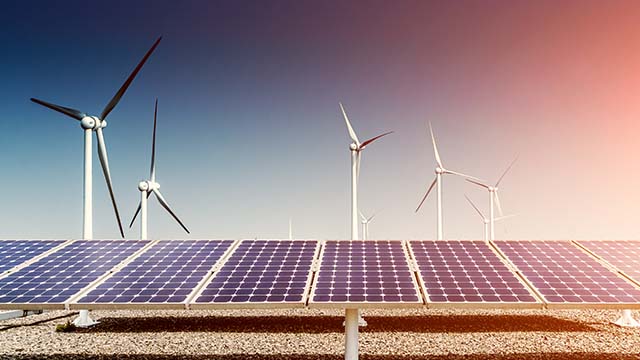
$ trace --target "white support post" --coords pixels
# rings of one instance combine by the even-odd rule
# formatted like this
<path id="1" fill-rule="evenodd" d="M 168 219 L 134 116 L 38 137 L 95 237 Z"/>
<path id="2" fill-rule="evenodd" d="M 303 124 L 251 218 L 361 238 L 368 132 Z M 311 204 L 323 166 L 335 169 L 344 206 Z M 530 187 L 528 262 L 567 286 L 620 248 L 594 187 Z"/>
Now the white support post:
<path id="1" fill-rule="evenodd" d="M 83 239 L 88 240 L 93 239 L 92 216 L 92 129 L 84 129 L 84 182 L 83 205 Z"/>
<path id="2" fill-rule="evenodd" d="M 148 236 L 147 231 L 147 191 L 141 191 L 141 211 L 140 216 L 141 214 L 140 223 L 140 239 L 143 240 L 147 240 Z"/>
<path id="3" fill-rule="evenodd" d="M 494 208 L 494 193 L 493 191 L 489 191 L 490 199 L 490 240 L 495 240 L 495 234 L 494 227 L 495 223 Z"/>
<path id="4" fill-rule="evenodd" d="M 92 135 L 93 129 L 84 129 L 84 175 L 83 228 L 83 239 L 88 240 L 93 240 L 92 214 Z M 97 324 L 97 322 L 90 318 L 88 310 L 80 310 L 79 316 L 73 321 L 73 324 L 79 327 L 88 327 Z"/>
<path id="5" fill-rule="evenodd" d="M 623 310 L 622 312 L 622 316 L 617 320 L 613 323 L 621 327 L 640 327 L 640 323 L 636 320 L 633 318 L 631 310 Z"/>
<path id="6" fill-rule="evenodd" d="M 358 360 L 358 309 L 345 309 L 345 360 Z"/>
<path id="7" fill-rule="evenodd" d="M 442 207 L 442 175 L 440 172 L 436 172 L 437 192 L 437 240 L 443 240 L 443 228 Z"/>

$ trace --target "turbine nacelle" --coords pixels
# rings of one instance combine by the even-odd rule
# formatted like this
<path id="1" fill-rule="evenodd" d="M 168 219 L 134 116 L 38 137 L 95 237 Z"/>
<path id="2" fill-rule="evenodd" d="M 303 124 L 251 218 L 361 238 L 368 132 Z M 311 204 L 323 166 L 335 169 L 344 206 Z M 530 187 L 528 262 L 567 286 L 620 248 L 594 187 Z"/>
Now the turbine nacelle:
<path id="1" fill-rule="evenodd" d="M 102 120 L 95 116 L 86 116 L 81 119 L 81 127 L 86 130 L 91 130 L 95 131 L 99 129 L 106 128 L 107 124 L 106 120 Z"/>
<path id="2" fill-rule="evenodd" d="M 435 169 L 435 173 L 438 174 L 442 174 L 446 171 L 444 169 L 438 166 Z"/>
<path id="3" fill-rule="evenodd" d="M 358 150 L 358 145 L 355 143 L 351 143 L 349 146 L 350 151 L 358 151 L 359 149 Z"/>
<path id="4" fill-rule="evenodd" d="M 143 192 L 151 192 L 151 191 L 160 189 L 160 185 L 159 183 L 148 180 L 142 180 L 144 181 L 140 181 L 138 185 L 138 189 Z"/>

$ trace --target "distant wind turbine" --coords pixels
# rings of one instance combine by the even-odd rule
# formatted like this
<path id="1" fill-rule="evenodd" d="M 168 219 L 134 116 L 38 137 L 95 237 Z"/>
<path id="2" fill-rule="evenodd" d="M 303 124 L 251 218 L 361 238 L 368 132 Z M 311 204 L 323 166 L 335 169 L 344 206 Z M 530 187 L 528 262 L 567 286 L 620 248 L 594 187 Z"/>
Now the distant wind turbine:
<path id="1" fill-rule="evenodd" d="M 490 219 L 487 219 L 479 209 L 471 200 L 466 194 L 465 197 L 467 200 L 480 216 L 482 218 L 483 222 L 483 228 L 484 240 L 486 243 L 489 239 L 489 227 Z M 511 215 L 501 216 L 494 219 L 494 221 L 498 221 L 513 217 L 516 215 L 512 214 Z M 495 239 L 490 239 L 493 240 Z"/>
<path id="2" fill-rule="evenodd" d="M 358 200 L 357 187 L 359 176 L 361 153 L 365 148 L 368 145 L 382 137 L 392 133 L 394 131 L 387 132 L 367 140 L 361 143 L 358 138 L 348 118 L 342 103 L 339 103 L 352 142 L 350 145 L 352 171 L 351 172 L 351 177 L 352 199 L 351 204 L 352 208 L 351 215 L 351 240 L 358 240 Z"/>
<path id="3" fill-rule="evenodd" d="M 497 206 L 499 213 L 502 217 L 503 213 L 498 193 L 498 187 L 500 183 L 504 177 L 514 164 L 518 158 L 517 155 L 493 186 L 481 181 L 477 181 L 477 179 L 465 179 L 474 184 L 482 187 L 488 190 L 490 199 L 490 239 L 495 241 L 495 227 L 494 220 L 495 215 L 494 208 L 494 201 Z"/>
<path id="4" fill-rule="evenodd" d="M 437 185 L 437 239 L 442 241 L 443 237 L 442 201 L 442 174 L 450 174 L 469 179 L 474 179 L 478 181 L 483 181 L 472 176 L 461 173 L 444 168 L 437 147 L 431 124 L 429 121 L 429 128 L 436 161 L 437 165 L 435 171 L 436 176 L 415 211 L 417 213 L 427 198 L 434 186 Z"/>
<path id="5" fill-rule="evenodd" d="M 361 212 L 360 212 L 362 228 L 363 230 L 363 234 L 362 239 L 364 240 L 368 240 L 369 238 L 369 224 L 376 215 L 376 213 L 375 213 L 371 216 L 369 218 L 365 217 L 363 213 Z"/>
<path id="6" fill-rule="evenodd" d="M 98 153 L 103 172 L 110 195 L 121 237 L 125 238 L 113 190 L 109 167 L 106 147 L 102 130 L 107 126 L 106 118 L 119 102 L 139 71 L 160 42 L 160 36 L 148 51 L 140 62 L 108 104 L 104 108 L 100 116 L 91 116 L 78 110 L 46 102 L 32 97 L 31 101 L 66 115 L 79 121 L 84 131 L 84 181 L 83 216 L 83 239 L 93 239 L 92 214 L 92 142 L 91 133 L 95 131 L 98 144 Z"/>
<path id="7" fill-rule="evenodd" d="M 152 148 L 150 174 L 150 178 L 139 182 L 138 187 L 141 193 L 141 200 L 129 226 L 131 228 L 138 214 L 141 213 L 141 224 L 140 237 L 143 241 L 147 239 L 147 200 L 153 192 L 161 206 L 178 222 L 178 224 L 188 233 L 190 233 L 187 228 L 172 210 L 159 190 L 160 188 L 160 184 L 156 182 L 155 155 L 156 145 L 157 112 L 158 100 L 156 99 L 155 103 L 154 118 L 152 142 Z"/>

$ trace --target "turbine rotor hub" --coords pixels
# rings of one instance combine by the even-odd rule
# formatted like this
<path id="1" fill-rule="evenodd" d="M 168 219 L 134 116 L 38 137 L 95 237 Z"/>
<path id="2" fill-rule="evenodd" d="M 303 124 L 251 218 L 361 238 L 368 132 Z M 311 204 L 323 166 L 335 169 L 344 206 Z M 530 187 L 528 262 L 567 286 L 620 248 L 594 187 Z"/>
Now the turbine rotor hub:
<path id="1" fill-rule="evenodd" d="M 442 174 L 444 173 L 444 169 L 440 168 L 442 167 L 437 166 L 435 169 L 435 173 L 438 174 Z"/>
<path id="2" fill-rule="evenodd" d="M 150 187 L 148 182 L 146 181 L 140 181 L 138 185 L 138 188 L 141 192 L 148 191 Z"/>
<path id="3" fill-rule="evenodd" d="M 357 148 L 358 148 L 356 143 L 351 143 L 349 146 L 350 150 L 353 151 L 357 150 Z"/>
<path id="4" fill-rule="evenodd" d="M 99 125 L 100 121 L 97 117 L 93 116 L 85 116 L 81 121 L 81 127 L 86 130 L 95 130 Z"/>

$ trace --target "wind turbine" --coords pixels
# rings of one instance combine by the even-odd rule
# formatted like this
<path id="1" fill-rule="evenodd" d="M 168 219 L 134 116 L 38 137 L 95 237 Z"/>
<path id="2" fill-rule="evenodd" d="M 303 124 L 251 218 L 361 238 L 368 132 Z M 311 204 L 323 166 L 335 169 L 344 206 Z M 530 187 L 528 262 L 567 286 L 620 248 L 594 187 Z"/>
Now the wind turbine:
<path id="1" fill-rule="evenodd" d="M 369 224 L 374 217 L 376 216 L 376 212 L 371 216 L 369 218 L 365 217 L 363 213 L 361 212 L 360 212 L 362 228 L 363 228 L 363 240 L 368 240 L 369 238 L 369 233 L 368 228 Z"/>
<path id="2" fill-rule="evenodd" d="M 352 199 L 351 203 L 352 207 L 351 216 L 351 240 L 358 240 L 358 225 L 357 186 L 359 175 L 361 157 L 361 153 L 365 148 L 368 145 L 380 138 L 389 134 L 393 133 L 393 131 L 387 132 L 367 140 L 361 143 L 358 138 L 349 120 L 342 103 L 339 103 L 352 142 L 350 145 L 352 171 L 351 172 L 351 179 Z"/>
<path id="3" fill-rule="evenodd" d="M 160 188 L 160 184 L 156 182 L 155 160 L 156 140 L 157 116 L 157 112 L 158 100 L 156 99 L 155 103 L 152 148 L 150 174 L 149 180 L 144 180 L 139 182 L 138 187 L 141 193 L 141 200 L 129 226 L 131 228 L 138 214 L 141 213 L 141 224 L 140 237 L 143 241 L 147 239 L 147 200 L 153 192 L 161 206 L 178 222 L 178 224 L 188 233 L 190 233 L 188 229 L 171 209 L 159 190 Z"/>
<path id="4" fill-rule="evenodd" d="M 148 51 L 140 62 L 111 100 L 105 107 L 100 116 L 92 116 L 75 109 L 57 105 L 40 100 L 32 97 L 31 101 L 44 106 L 80 121 L 80 125 L 84 131 L 84 180 L 83 213 L 83 239 L 93 239 L 92 214 L 92 142 L 91 133 L 95 131 L 98 145 L 98 153 L 103 172 L 110 195 L 115 214 L 119 228 L 120 234 L 124 239 L 124 234 L 113 190 L 108 161 L 107 152 L 102 129 L 107 126 L 106 118 L 119 102 L 139 71 L 160 42 L 160 36 Z"/>
<path id="5" fill-rule="evenodd" d="M 429 128 L 436 161 L 437 164 L 435 170 L 436 176 L 415 211 L 417 213 L 427 198 L 434 186 L 437 185 L 437 240 L 443 240 L 442 202 L 442 174 L 450 174 L 469 179 L 474 179 L 478 181 L 483 181 L 479 179 L 469 175 L 447 169 L 443 166 L 437 147 L 431 124 L 429 121 Z"/>
<path id="6" fill-rule="evenodd" d="M 465 179 L 474 184 L 482 187 L 488 190 L 490 199 L 490 239 L 493 240 L 495 239 L 495 234 L 494 227 L 495 229 L 494 201 L 497 206 L 499 213 L 502 217 L 503 214 L 499 198 L 498 192 L 498 188 L 500 183 L 504 177 L 514 164 L 518 158 L 518 155 L 506 169 L 497 181 L 493 186 L 485 183 L 481 181 L 476 181 L 479 179 Z"/>
<path id="7" fill-rule="evenodd" d="M 490 219 L 487 219 L 474 203 L 471 200 L 466 194 L 465 197 L 467 200 L 480 216 L 481 217 L 483 221 L 483 225 L 484 241 L 487 242 L 488 240 Z M 516 216 L 512 214 L 512 215 L 501 216 L 494 219 L 494 221 L 498 221 L 506 219 L 514 216 Z"/>

